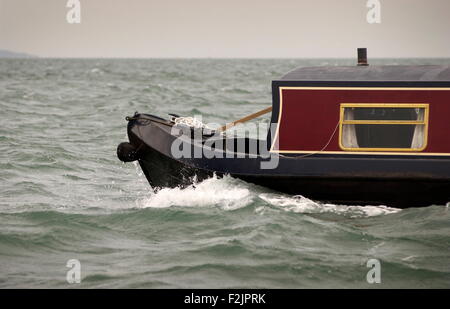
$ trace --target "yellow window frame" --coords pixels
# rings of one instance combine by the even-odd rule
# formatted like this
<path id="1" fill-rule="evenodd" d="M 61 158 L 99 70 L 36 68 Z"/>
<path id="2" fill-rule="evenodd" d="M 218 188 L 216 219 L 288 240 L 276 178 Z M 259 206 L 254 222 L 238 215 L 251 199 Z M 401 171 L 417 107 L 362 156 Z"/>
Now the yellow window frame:
<path id="1" fill-rule="evenodd" d="M 396 151 L 409 152 L 418 152 L 422 151 L 427 147 L 428 139 L 429 109 L 429 104 L 421 103 L 422 104 L 410 103 L 340 103 L 340 110 L 339 133 L 339 146 L 343 151 L 391 151 L 398 152 Z M 384 124 L 407 125 L 424 125 L 424 140 L 422 148 L 351 148 L 343 146 L 342 140 L 343 124 Z M 424 109 L 424 121 L 394 120 L 344 120 L 344 116 L 345 108 L 420 108 Z"/>

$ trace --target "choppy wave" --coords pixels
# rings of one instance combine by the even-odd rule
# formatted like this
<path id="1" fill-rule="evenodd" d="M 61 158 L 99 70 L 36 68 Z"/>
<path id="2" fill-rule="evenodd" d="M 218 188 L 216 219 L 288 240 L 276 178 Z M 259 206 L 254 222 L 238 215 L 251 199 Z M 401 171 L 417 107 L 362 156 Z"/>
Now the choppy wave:
<path id="1" fill-rule="evenodd" d="M 382 287 L 450 287 L 450 205 L 400 210 L 381 205 L 363 206 L 334 205 L 311 200 L 307 197 L 282 194 L 229 177 L 214 177 L 185 188 L 167 188 L 154 192 L 137 164 L 122 164 L 115 156 L 116 145 L 126 138 L 126 116 L 137 110 L 163 116 L 172 112 L 191 117 L 193 112 L 202 114 L 206 123 L 222 123 L 239 118 L 269 104 L 271 97 L 270 81 L 297 66 L 346 64 L 348 60 L 126 60 L 0 59 L 0 107 L 2 119 L 0 125 L 0 287 L 74 287 L 66 282 L 66 260 L 79 259 L 82 266 L 82 287 L 217 288 L 233 288 L 372 287 L 366 282 L 367 261 L 373 258 L 380 259 L 382 267 Z M 414 63 L 418 60 L 394 59 L 386 62 Z M 435 59 L 427 62 L 448 61 Z"/>
<path id="2" fill-rule="evenodd" d="M 401 210 L 383 205 L 373 206 L 353 206 L 329 204 L 315 201 L 302 196 L 293 196 L 277 193 L 260 193 L 264 189 L 227 176 L 220 178 L 215 176 L 202 182 L 191 185 L 185 188 L 164 188 L 156 192 L 149 193 L 149 196 L 137 201 L 138 207 L 164 208 L 173 206 L 186 207 L 216 207 L 226 210 L 233 210 L 252 205 L 266 206 L 290 212 L 310 214 L 319 213 L 331 213 L 353 217 L 366 217 L 391 214 L 399 212 Z M 259 211 L 263 208 L 258 208 Z"/>
<path id="3" fill-rule="evenodd" d="M 291 197 L 277 194 L 261 194 L 260 198 L 272 205 L 277 206 L 284 210 L 299 213 L 326 213 L 328 212 L 338 214 L 347 215 L 351 217 L 366 217 L 391 214 L 401 211 L 399 209 L 388 207 L 383 205 L 373 206 L 368 205 L 360 206 L 353 206 L 329 204 L 316 202 L 300 195 Z"/>
<path id="4" fill-rule="evenodd" d="M 196 183 L 186 188 L 164 188 L 153 194 L 141 202 L 142 207 L 147 208 L 145 207 L 161 208 L 173 206 L 192 207 L 219 207 L 225 210 L 233 210 L 247 206 L 253 202 L 253 195 L 247 187 L 238 184 L 228 178 L 219 180 L 216 176 L 199 183 Z"/>

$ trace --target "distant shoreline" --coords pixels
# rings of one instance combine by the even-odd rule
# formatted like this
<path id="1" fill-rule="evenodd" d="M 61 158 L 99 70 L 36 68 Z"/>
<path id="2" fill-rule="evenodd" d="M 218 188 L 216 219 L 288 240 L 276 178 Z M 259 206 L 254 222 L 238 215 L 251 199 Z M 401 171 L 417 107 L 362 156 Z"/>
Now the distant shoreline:
<path id="1" fill-rule="evenodd" d="M 0 49 L 0 58 L 38 58 L 38 56 L 28 54 L 24 53 L 5 50 Z"/>

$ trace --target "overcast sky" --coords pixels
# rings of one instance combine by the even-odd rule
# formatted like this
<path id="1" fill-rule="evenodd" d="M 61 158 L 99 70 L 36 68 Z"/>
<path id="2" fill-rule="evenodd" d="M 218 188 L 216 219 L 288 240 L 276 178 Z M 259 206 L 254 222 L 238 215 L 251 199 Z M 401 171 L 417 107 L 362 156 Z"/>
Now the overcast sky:
<path id="1" fill-rule="evenodd" d="M 0 48 L 37 55 L 43 57 L 214 57 L 274 58 L 281 57 L 354 57 L 356 47 L 369 47 L 369 57 L 450 57 L 450 0 L 381 0 L 381 24 L 369 24 L 366 20 L 367 0 L 125 0 L 81 0 L 81 24 L 69 24 L 66 20 L 67 0 L 0 0 Z"/>

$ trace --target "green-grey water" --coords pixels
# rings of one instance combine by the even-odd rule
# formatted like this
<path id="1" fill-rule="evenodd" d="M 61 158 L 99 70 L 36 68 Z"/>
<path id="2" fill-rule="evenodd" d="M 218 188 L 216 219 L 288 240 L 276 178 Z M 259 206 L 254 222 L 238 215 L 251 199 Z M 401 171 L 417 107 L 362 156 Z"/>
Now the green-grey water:
<path id="1" fill-rule="evenodd" d="M 268 106 L 271 101 L 270 81 L 298 66 L 352 64 L 354 60 L 228 60 L 150 59 L 146 60 L 0 59 L 0 288 L 49 288 L 340 288 L 431 288 L 450 288 L 450 211 L 447 204 L 401 210 L 378 205 L 366 207 L 325 204 L 302 197 L 278 193 L 231 178 L 212 178 L 187 188 L 164 189 L 154 193 L 137 165 L 120 163 L 115 154 L 117 144 L 126 140 L 126 116 L 138 111 L 164 116 L 171 112 L 187 116 L 201 114 L 206 122 L 224 123 Z M 72 285 L 66 282 L 67 262 L 72 258 L 81 262 L 81 283 Z M 381 266 L 381 284 L 369 284 L 366 279 L 369 259 L 379 259 Z M 403 64 L 422 63 L 426 64 L 449 63 L 450 59 L 371 60 L 375 63 Z"/>

